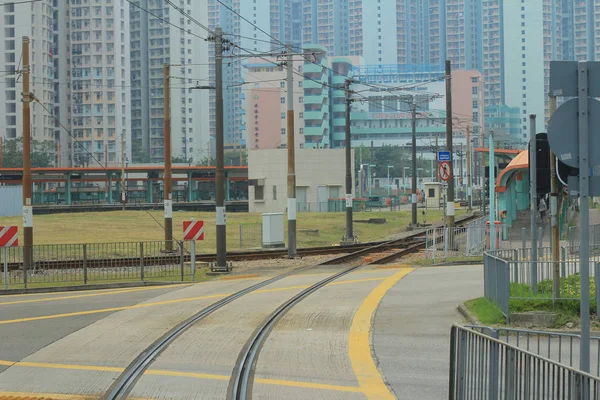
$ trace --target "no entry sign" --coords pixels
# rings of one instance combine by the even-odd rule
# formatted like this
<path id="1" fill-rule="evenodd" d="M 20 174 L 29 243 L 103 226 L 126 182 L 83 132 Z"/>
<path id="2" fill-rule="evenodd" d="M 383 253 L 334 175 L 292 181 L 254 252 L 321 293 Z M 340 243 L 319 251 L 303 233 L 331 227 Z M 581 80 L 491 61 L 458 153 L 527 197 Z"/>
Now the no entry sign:
<path id="1" fill-rule="evenodd" d="M 0 247 L 13 247 L 18 246 L 18 226 L 0 226 Z"/>
<path id="2" fill-rule="evenodd" d="M 204 227 L 203 229 L 204 221 L 184 221 L 183 225 L 184 231 L 184 240 L 188 240 L 192 241 L 199 240 L 204 240 Z"/>
<path id="3" fill-rule="evenodd" d="M 440 178 L 444 181 L 448 181 L 451 177 L 451 167 L 449 162 L 445 161 L 444 161 L 440 163 L 439 168 L 439 174 Z"/>

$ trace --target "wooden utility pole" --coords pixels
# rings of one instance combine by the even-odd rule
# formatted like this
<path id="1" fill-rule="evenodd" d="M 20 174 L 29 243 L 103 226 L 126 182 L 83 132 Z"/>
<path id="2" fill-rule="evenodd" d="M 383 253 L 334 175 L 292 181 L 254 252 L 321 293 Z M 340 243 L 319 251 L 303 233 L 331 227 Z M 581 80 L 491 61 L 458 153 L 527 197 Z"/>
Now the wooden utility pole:
<path id="1" fill-rule="evenodd" d="M 28 37 L 23 37 L 22 44 L 23 70 L 23 91 L 22 95 L 23 109 L 23 177 L 22 181 L 23 187 L 23 219 L 24 241 L 24 263 L 25 269 L 31 269 L 33 262 L 33 223 L 32 200 L 31 150 L 31 114 L 30 103 L 33 99 L 30 89 L 30 41 Z M 26 281 L 27 273 L 23 273 L 23 277 L 26 285 Z"/>
<path id="2" fill-rule="evenodd" d="M 173 251 L 172 210 L 172 191 L 171 150 L 171 130 L 170 87 L 170 66 L 166 63 L 164 66 L 164 171 L 163 175 L 164 197 L 165 250 L 169 252 Z"/>
<path id="3" fill-rule="evenodd" d="M 287 177 L 288 213 L 288 257 L 296 257 L 296 183 L 295 160 L 295 149 L 294 103 L 294 99 L 293 94 L 294 90 L 293 79 L 293 52 L 292 45 L 288 43 L 287 48 L 287 139 L 288 170 Z"/>
<path id="4" fill-rule="evenodd" d="M 446 143 L 447 149 L 450 153 L 450 179 L 448 180 L 447 197 L 447 206 L 446 225 L 449 227 L 455 227 L 454 197 L 454 179 L 453 156 L 453 140 L 452 133 L 453 135 L 452 115 L 453 117 L 452 108 L 452 97 L 451 74 L 451 61 L 446 59 L 445 68 L 446 92 Z"/>

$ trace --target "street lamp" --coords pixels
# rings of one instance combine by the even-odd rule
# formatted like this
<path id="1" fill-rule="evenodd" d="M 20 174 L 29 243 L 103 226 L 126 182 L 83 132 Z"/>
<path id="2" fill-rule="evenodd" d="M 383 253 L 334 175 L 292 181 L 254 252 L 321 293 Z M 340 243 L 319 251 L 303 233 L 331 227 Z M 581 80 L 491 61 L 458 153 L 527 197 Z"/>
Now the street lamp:
<path id="1" fill-rule="evenodd" d="M 392 169 L 395 167 L 393 166 L 387 166 L 387 170 L 388 188 L 388 197 L 390 197 L 390 190 L 391 186 L 390 177 L 390 169 Z"/>

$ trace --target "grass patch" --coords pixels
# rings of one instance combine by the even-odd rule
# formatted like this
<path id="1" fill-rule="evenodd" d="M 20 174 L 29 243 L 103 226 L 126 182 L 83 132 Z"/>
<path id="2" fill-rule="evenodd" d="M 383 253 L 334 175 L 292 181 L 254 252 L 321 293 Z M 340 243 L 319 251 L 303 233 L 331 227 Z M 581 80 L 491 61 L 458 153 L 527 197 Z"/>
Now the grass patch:
<path id="1" fill-rule="evenodd" d="M 469 310 L 482 324 L 489 325 L 493 325 L 498 324 L 505 323 L 505 318 L 501 311 L 493 304 L 486 299 L 482 297 L 482 298 L 475 299 L 465 302 L 465 305 Z"/>
<path id="2" fill-rule="evenodd" d="M 417 265 L 425 265 L 423 266 L 432 265 L 446 263 L 459 263 L 463 262 L 465 263 L 478 262 L 483 263 L 483 256 L 478 256 L 476 257 L 450 257 L 446 258 L 440 257 L 434 260 L 430 258 L 424 258 L 417 260 L 413 261 L 412 264 Z"/>
<path id="3" fill-rule="evenodd" d="M 34 215 L 34 245 L 49 244 L 98 243 L 153 241 L 164 240 L 164 232 L 160 224 L 164 222 L 163 211 L 110 211 L 112 212 Z M 297 230 L 319 230 L 318 235 L 298 233 L 298 247 L 325 246 L 340 242 L 345 233 L 345 213 L 298 213 Z M 353 219 L 385 218 L 388 222 L 382 225 L 368 224 L 354 224 L 355 232 L 361 242 L 381 240 L 404 231 L 411 221 L 411 210 L 403 210 L 392 212 L 356 212 Z M 191 219 L 203 220 L 205 225 L 205 241 L 198 243 L 197 248 L 198 253 L 214 253 L 216 245 L 216 228 L 215 213 L 201 212 L 173 212 L 174 239 L 182 239 L 183 221 Z M 228 249 L 233 250 L 240 249 L 240 224 L 260 224 L 262 215 L 258 213 L 228 213 L 227 218 L 227 237 Z M 443 212 L 438 210 L 428 210 L 427 221 L 434 224 L 442 222 Z M 22 230 L 22 217 L 8 217 L 2 219 L 3 225 L 17 225 Z M 250 236 L 260 235 L 260 227 L 257 225 L 255 230 L 250 228 Z M 457 216 L 465 215 L 467 210 L 457 210 Z M 287 218 L 284 226 L 287 233 Z"/>

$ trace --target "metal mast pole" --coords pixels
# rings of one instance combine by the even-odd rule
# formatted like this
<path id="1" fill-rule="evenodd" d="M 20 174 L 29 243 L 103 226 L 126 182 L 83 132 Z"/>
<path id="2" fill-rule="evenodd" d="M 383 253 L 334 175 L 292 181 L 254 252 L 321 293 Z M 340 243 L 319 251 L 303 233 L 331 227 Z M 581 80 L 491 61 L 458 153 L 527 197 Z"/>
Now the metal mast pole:
<path id="1" fill-rule="evenodd" d="M 165 251 L 173 251 L 172 216 L 172 183 L 171 160 L 171 136 L 170 127 L 171 121 L 170 98 L 170 66 L 165 63 L 164 70 L 164 174 L 163 178 L 164 184 L 164 212 L 165 234 Z"/>
<path id="2" fill-rule="evenodd" d="M 551 192 L 550 201 L 551 225 L 551 241 L 553 270 L 553 297 L 556 299 L 560 298 L 560 249 L 559 234 L 558 211 L 558 183 L 556 167 L 556 159 L 553 151 L 550 149 L 550 174 Z M 556 96 L 549 96 L 549 105 L 550 117 L 556 110 Z"/>
<path id="3" fill-rule="evenodd" d="M 537 228 L 536 224 L 537 208 L 537 154 L 536 131 L 536 115 L 532 114 L 530 116 L 530 152 L 529 156 L 530 162 L 530 219 L 531 241 L 532 278 L 532 287 L 535 293 L 537 289 L 537 268 L 535 267 L 537 260 Z"/>
<path id="4" fill-rule="evenodd" d="M 124 138 L 124 134 L 121 134 L 121 189 L 121 194 L 122 210 L 125 211 L 126 205 L 126 192 L 125 171 L 125 148 L 124 146 L 125 142 Z"/>
<path id="5" fill-rule="evenodd" d="M 224 125 L 223 102 L 222 68 L 223 52 L 223 30 L 218 26 L 215 31 L 215 80 L 216 102 L 215 106 L 216 116 L 216 237 L 217 257 L 215 271 L 222 271 L 227 270 L 226 251 L 226 228 L 225 193 L 224 154 Z"/>
<path id="6" fill-rule="evenodd" d="M 452 112 L 452 97 L 451 74 L 451 61 L 446 59 L 445 68 L 446 90 L 446 145 L 447 149 L 450 153 L 450 179 L 448 180 L 447 197 L 447 210 L 446 221 L 448 227 L 455 227 L 454 197 L 454 178 L 453 155 L 453 140 L 452 135 L 453 131 L 452 120 L 453 113 Z"/>
<path id="7" fill-rule="evenodd" d="M 343 241 L 354 241 L 353 230 L 353 199 L 352 195 L 353 183 L 352 178 L 351 135 L 351 120 L 350 116 L 351 108 L 351 97 L 350 86 L 351 82 L 348 78 L 345 83 L 346 106 L 345 125 L 345 141 L 346 175 L 345 179 L 346 189 L 346 236 Z"/>
<path id="8" fill-rule="evenodd" d="M 294 99 L 293 92 L 294 88 L 293 81 L 293 53 L 292 44 L 287 44 L 287 107 L 287 144 L 288 166 L 287 184 L 288 200 L 288 257 L 295 257 L 297 252 L 296 231 L 296 183 L 295 160 L 295 143 L 294 110 Z"/>
<path id="9" fill-rule="evenodd" d="M 33 234 L 32 187 L 31 162 L 31 112 L 30 103 L 33 97 L 30 91 L 30 41 L 29 37 L 23 37 L 22 42 L 23 70 L 23 91 L 22 95 L 23 109 L 23 176 L 22 180 L 23 188 L 23 218 L 24 240 L 24 260 L 25 268 L 29 269 L 32 265 L 33 259 Z M 26 273 L 24 273 L 24 278 L 26 281 Z"/>
<path id="10" fill-rule="evenodd" d="M 417 194 L 416 190 L 417 186 L 417 178 L 416 176 L 417 172 L 416 149 L 416 100 L 413 96 L 412 113 L 412 181 L 411 179 L 412 187 L 412 193 L 411 197 L 412 209 L 412 217 L 411 226 L 416 227 L 417 225 Z"/>

